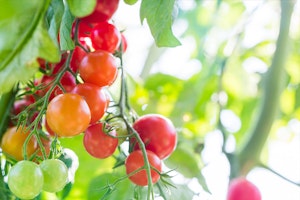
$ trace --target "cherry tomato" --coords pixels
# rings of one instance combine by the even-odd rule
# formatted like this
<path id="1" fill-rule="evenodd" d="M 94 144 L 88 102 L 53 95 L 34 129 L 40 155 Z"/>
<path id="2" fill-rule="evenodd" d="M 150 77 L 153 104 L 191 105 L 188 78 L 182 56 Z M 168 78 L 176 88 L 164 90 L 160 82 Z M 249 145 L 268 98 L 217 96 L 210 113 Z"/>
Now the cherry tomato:
<path id="1" fill-rule="evenodd" d="M 230 181 L 230 182 L 227 195 L 227 200 L 261 200 L 261 194 L 258 188 L 252 183 L 246 179 L 242 177 L 240 177 Z"/>
<path id="2" fill-rule="evenodd" d="M 90 50 L 90 46 L 87 44 L 86 40 L 89 40 L 91 35 L 91 31 L 94 25 L 83 22 L 85 21 L 80 20 L 78 26 L 78 32 L 77 34 L 79 42 L 85 47 L 89 48 Z M 71 37 L 74 38 L 75 32 L 75 23 L 73 23 L 72 28 L 72 33 Z"/>
<path id="3" fill-rule="evenodd" d="M 89 15 L 85 17 L 84 17 L 80 19 L 86 23 L 97 23 L 105 21 L 108 21 L 113 15 L 116 11 L 119 5 L 119 0 L 97 0 L 97 4 L 94 11 Z"/>
<path id="4" fill-rule="evenodd" d="M 69 137 L 77 135 L 85 131 L 88 126 L 90 122 L 91 117 L 91 113 L 87 103 L 80 95 L 71 93 L 64 93 L 66 94 L 61 94 L 52 99 L 48 105 L 46 113 L 46 119 L 49 126 L 58 136 L 65 137 Z"/>
<path id="5" fill-rule="evenodd" d="M 66 184 L 68 180 L 68 169 L 64 162 L 60 160 L 56 159 L 49 159 L 45 160 L 40 163 L 40 167 L 42 171 L 44 178 L 43 190 L 49 192 L 57 192 L 62 190 Z"/>
<path id="6" fill-rule="evenodd" d="M 16 125 L 7 129 L 2 138 L 1 145 L 2 151 L 8 156 L 19 161 L 24 159 L 23 152 L 23 147 L 24 143 L 30 132 L 26 131 L 26 127 L 21 127 L 21 126 L 17 129 Z M 33 153 L 37 150 L 37 146 L 36 137 L 32 136 L 29 141 L 27 145 L 27 156 L 28 158 L 33 155 Z"/>
<path id="7" fill-rule="evenodd" d="M 160 159 L 164 159 L 168 157 L 174 150 L 176 146 L 177 140 L 177 135 L 176 130 L 172 122 L 167 118 L 161 115 L 155 114 L 149 114 L 141 117 L 136 121 L 134 122 L 133 127 L 137 132 L 139 134 L 145 145 L 147 150 L 154 152 Z M 134 149 L 140 149 L 135 139 L 131 138 L 131 142 L 134 146 Z"/>
<path id="8" fill-rule="evenodd" d="M 81 61 L 86 54 L 87 54 L 83 49 L 78 46 L 77 45 L 74 49 L 72 57 L 70 61 L 70 68 L 75 74 L 79 70 L 79 66 Z"/>
<path id="9" fill-rule="evenodd" d="M 89 106 L 91 113 L 91 124 L 96 122 L 100 119 L 101 119 L 104 114 L 106 111 L 108 105 L 107 102 L 107 98 L 105 93 L 102 88 L 93 84 L 85 83 L 81 84 L 78 84 L 72 91 L 72 93 L 75 93 L 80 95 L 83 96 Z"/>
<path id="10" fill-rule="evenodd" d="M 128 175 L 141 168 L 144 167 L 144 161 L 143 154 L 141 150 L 137 150 L 135 151 L 134 151 L 127 157 L 125 161 L 126 173 Z M 156 172 L 159 171 L 160 173 L 162 170 L 162 163 L 160 159 L 152 152 L 147 150 L 147 155 L 150 165 L 153 169 L 151 169 L 151 174 L 152 182 L 153 184 L 157 182 L 160 178 L 160 174 Z M 141 169 L 141 170 L 134 174 L 130 176 L 129 177 L 130 180 L 137 185 L 142 186 L 146 186 L 148 183 L 148 179 L 147 174 L 145 169 Z M 154 169 L 158 170 L 156 171 Z"/>
<path id="11" fill-rule="evenodd" d="M 44 178 L 42 172 L 40 168 L 36 163 L 29 161 L 24 160 L 15 164 L 10 170 L 8 174 L 8 184 L 9 188 L 14 195 L 21 199 L 32 199 L 34 198 L 41 192 L 43 185 Z"/>
<path id="12" fill-rule="evenodd" d="M 103 125 L 100 123 L 96 124 L 94 124 L 89 127 L 88 128 L 85 132 L 84 136 L 83 141 L 84 146 L 87 152 L 94 157 L 102 159 L 106 158 L 112 155 L 115 151 L 118 145 L 118 139 L 110 136 L 103 131 Z M 108 133 L 113 136 L 117 136 L 115 131 L 112 131 Z"/>
<path id="13" fill-rule="evenodd" d="M 119 31 L 113 24 L 106 22 L 100 22 L 102 23 L 98 23 L 92 30 L 91 35 L 92 46 L 93 44 L 94 49 L 98 50 L 102 50 L 107 51 L 111 53 L 114 53 L 118 48 L 121 41 L 121 35 Z"/>
<path id="14" fill-rule="evenodd" d="M 86 82 L 94 84 L 100 86 L 100 87 L 107 86 L 111 85 L 115 80 L 117 76 L 118 71 L 116 62 L 114 57 L 108 52 L 101 50 L 97 50 L 97 51 L 87 54 L 82 60 L 79 66 L 79 72 L 82 79 Z"/>

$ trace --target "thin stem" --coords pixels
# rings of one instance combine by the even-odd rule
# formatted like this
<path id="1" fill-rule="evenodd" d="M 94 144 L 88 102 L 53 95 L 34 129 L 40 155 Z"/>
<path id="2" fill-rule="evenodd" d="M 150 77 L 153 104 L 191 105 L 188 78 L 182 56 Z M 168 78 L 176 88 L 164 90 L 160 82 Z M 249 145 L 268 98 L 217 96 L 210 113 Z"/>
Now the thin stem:
<path id="1" fill-rule="evenodd" d="M 258 166 L 263 168 L 271 172 L 284 180 L 290 183 L 299 187 L 300 187 L 300 183 L 298 181 L 298 183 L 289 179 L 281 174 L 274 170 L 268 166 L 262 163 L 258 163 L 260 164 Z"/>
<path id="2" fill-rule="evenodd" d="M 23 154 L 25 161 L 27 158 L 27 144 L 29 143 L 30 139 L 34 134 L 36 138 L 39 145 L 40 146 L 43 157 L 45 158 L 47 157 L 46 152 L 39 135 L 38 132 L 38 128 L 39 126 L 46 109 L 47 109 L 48 104 L 50 96 L 52 92 L 59 83 L 62 77 L 67 70 L 68 70 L 71 59 L 72 58 L 73 50 L 72 50 L 68 56 L 65 64 L 61 71 L 58 73 L 53 82 L 51 86 L 45 95 L 38 102 L 43 101 L 43 103 L 41 107 L 41 110 L 37 116 L 34 121 L 29 128 L 30 130 L 33 126 L 33 129 L 28 136 L 25 141 L 23 147 Z M 26 109 L 22 112 L 27 112 L 27 109 Z"/>

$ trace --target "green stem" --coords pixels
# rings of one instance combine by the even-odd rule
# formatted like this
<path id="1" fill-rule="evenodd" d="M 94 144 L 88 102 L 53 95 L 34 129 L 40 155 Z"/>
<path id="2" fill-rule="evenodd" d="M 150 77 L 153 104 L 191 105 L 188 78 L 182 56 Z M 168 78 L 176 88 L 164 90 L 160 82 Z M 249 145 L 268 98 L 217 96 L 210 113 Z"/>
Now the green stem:
<path id="1" fill-rule="evenodd" d="M 2 136 L 6 130 L 8 121 L 11 108 L 12 108 L 16 92 L 15 92 L 13 88 L 12 90 L 8 92 L 1 95 L 0 98 L 0 142 L 2 137 Z"/>
<path id="2" fill-rule="evenodd" d="M 267 139 L 273 122 L 276 116 L 278 110 L 279 98 L 282 91 L 283 86 L 285 79 L 285 73 L 284 69 L 285 63 L 287 59 L 289 38 L 289 33 L 291 16 L 293 9 L 294 1 L 287 1 L 281 0 L 281 13 L 280 30 L 276 46 L 276 50 L 274 54 L 271 66 L 265 78 L 265 83 L 263 87 L 262 102 L 260 112 L 257 119 L 257 123 L 255 123 L 254 129 L 250 132 L 250 136 L 241 150 L 239 154 L 239 159 L 241 174 L 245 174 L 249 172 L 254 166 L 258 164 L 261 152 Z"/>

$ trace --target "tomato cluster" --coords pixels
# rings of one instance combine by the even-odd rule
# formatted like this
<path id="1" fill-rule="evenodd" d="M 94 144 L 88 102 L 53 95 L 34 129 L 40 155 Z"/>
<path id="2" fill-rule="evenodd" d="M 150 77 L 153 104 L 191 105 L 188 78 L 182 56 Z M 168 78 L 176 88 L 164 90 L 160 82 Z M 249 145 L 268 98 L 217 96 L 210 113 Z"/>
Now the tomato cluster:
<path id="1" fill-rule="evenodd" d="M 66 165 L 61 161 L 57 159 L 47 159 L 40 163 L 39 165 L 34 162 L 26 160 L 21 161 L 14 165 L 10 170 L 8 174 L 8 184 L 9 188 L 18 198 L 23 199 L 32 199 L 36 197 L 42 190 L 49 192 L 57 192 L 63 189 L 66 184 L 67 184 L 68 180 L 68 169 Z"/>
<path id="2" fill-rule="evenodd" d="M 167 118 L 161 115 L 157 114 L 149 114 L 142 116 L 134 122 L 133 127 L 141 139 L 146 150 L 149 163 L 151 167 L 151 174 L 152 182 L 155 183 L 159 180 L 160 176 L 157 172 L 161 172 L 162 168 L 162 164 L 161 160 L 166 159 L 174 150 L 176 146 L 177 142 L 177 135 L 176 130 L 172 122 Z M 130 144 L 133 149 L 133 151 L 127 158 L 125 162 L 126 172 L 129 176 L 130 180 L 137 185 L 144 186 L 148 184 L 148 180 L 145 169 L 142 167 L 146 165 L 145 164 L 140 145 L 137 141 L 135 136 L 130 139 Z M 140 169 L 142 169 L 136 173 L 132 174 L 130 173 Z"/>
<path id="3" fill-rule="evenodd" d="M 42 190 L 49 192 L 61 191 L 68 181 L 68 169 L 65 163 L 57 159 L 59 154 L 52 151 L 55 145 L 51 145 L 52 140 L 62 137 L 73 137 L 83 133 L 83 144 L 87 152 L 92 156 L 99 159 L 103 159 L 112 155 L 120 144 L 126 140 L 130 146 L 127 158 L 124 161 L 127 175 L 132 182 L 140 186 L 146 186 L 149 182 L 149 173 L 153 184 L 157 182 L 161 176 L 163 160 L 167 158 L 174 151 L 177 141 L 177 136 L 175 128 L 171 121 L 162 115 L 150 114 L 136 118 L 130 115 L 131 121 L 121 111 L 108 119 L 111 99 L 106 89 L 115 82 L 119 72 L 117 58 L 118 53 L 124 53 L 127 48 L 127 42 L 125 36 L 109 21 L 118 7 L 119 0 L 97 0 L 97 6 L 91 15 L 75 20 L 73 24 L 71 36 L 76 44 L 74 50 L 61 53 L 61 60 L 57 63 L 49 63 L 42 59 L 38 59 L 42 75 L 40 79 L 34 81 L 30 87 L 21 89 L 28 95 L 23 95 L 15 101 L 11 114 L 20 118 L 25 117 L 27 123 L 22 123 L 23 126 L 17 126 L 17 120 L 11 120 L 8 129 L 4 134 L 1 143 L 2 152 L 12 161 L 13 165 L 8 174 L 8 185 L 10 189 L 18 198 L 25 199 L 35 198 Z"/>

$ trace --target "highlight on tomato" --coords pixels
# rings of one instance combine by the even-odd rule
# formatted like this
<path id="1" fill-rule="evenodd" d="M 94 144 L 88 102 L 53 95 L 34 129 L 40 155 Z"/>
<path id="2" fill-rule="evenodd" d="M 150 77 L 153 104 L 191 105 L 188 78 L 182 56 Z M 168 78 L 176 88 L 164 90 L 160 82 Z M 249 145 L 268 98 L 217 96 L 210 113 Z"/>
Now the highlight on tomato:
<path id="1" fill-rule="evenodd" d="M 59 95 L 52 99 L 48 105 L 46 112 L 46 119 L 49 126 L 52 131 L 61 137 L 71 137 L 79 134 L 84 132 L 90 123 L 91 117 L 91 112 L 87 103 L 82 96 L 72 93 L 65 93 Z"/>
<path id="2" fill-rule="evenodd" d="M 79 66 L 79 73 L 84 82 L 94 84 L 100 87 L 109 86 L 114 82 L 117 76 L 118 72 L 116 60 L 112 54 L 106 51 L 101 50 L 97 50 L 86 55 L 82 60 Z"/>
<path id="3" fill-rule="evenodd" d="M 147 173 L 144 167 L 145 165 L 143 154 L 141 150 L 136 150 L 129 154 L 125 161 L 126 174 L 129 176 L 130 181 L 131 181 L 137 185 L 141 186 L 145 186 L 148 185 L 148 180 Z M 154 184 L 160 179 L 160 175 L 161 174 L 157 173 L 162 171 L 162 163 L 158 156 L 152 152 L 147 150 L 146 152 L 151 168 L 151 175 L 152 183 Z M 138 170 L 140 170 L 138 172 L 134 173 L 134 172 Z"/>
<path id="4" fill-rule="evenodd" d="M 23 161 L 18 162 L 13 166 L 12 167 L 8 173 L 8 186 L 12 193 L 16 196 L 21 199 L 32 199 L 39 195 L 42 190 L 43 185 L 44 181 L 44 177 L 42 171 L 39 166 L 35 163 L 31 161 L 25 160 L 21 160 Z"/>
<path id="5" fill-rule="evenodd" d="M 172 122 L 167 118 L 161 115 L 157 114 L 148 114 L 143 116 L 142 116 L 134 122 L 133 127 L 137 132 L 141 138 L 145 145 L 146 149 L 151 151 L 155 153 L 160 159 L 164 159 L 168 157 L 175 149 L 177 144 L 177 135 L 176 130 Z M 131 138 L 130 142 L 134 147 L 134 149 L 139 149 L 138 145 L 135 138 Z"/>
<path id="6" fill-rule="evenodd" d="M 115 151 L 118 145 L 118 139 L 114 137 L 116 136 L 116 132 L 117 131 L 113 130 L 107 133 L 105 131 L 102 123 L 98 123 L 92 125 L 88 127 L 84 134 L 83 143 L 86 150 L 89 154 L 96 158 L 104 159 L 112 155 Z"/>

